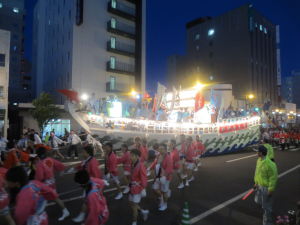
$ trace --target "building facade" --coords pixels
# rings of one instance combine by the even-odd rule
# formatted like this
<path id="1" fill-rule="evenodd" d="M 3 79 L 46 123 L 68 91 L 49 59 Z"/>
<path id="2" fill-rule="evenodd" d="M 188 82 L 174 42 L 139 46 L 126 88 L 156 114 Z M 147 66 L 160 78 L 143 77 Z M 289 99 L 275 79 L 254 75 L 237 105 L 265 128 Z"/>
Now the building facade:
<path id="1" fill-rule="evenodd" d="M 10 104 L 22 102 L 27 102 L 32 100 L 34 88 L 32 86 L 32 81 L 30 73 L 26 72 L 23 67 L 26 67 L 26 62 L 24 58 L 24 21 L 25 15 L 24 4 L 24 0 L 0 0 L 0 29 L 6 30 L 10 31 L 11 35 L 10 46 L 10 56 L 9 63 L 10 61 L 9 70 L 10 74 L 9 87 L 9 100 Z"/>
<path id="2" fill-rule="evenodd" d="M 300 108 L 300 93 L 298 89 L 299 89 L 300 83 L 300 70 L 294 70 L 291 72 L 291 76 L 286 77 L 284 80 L 284 84 L 282 87 L 283 96 L 284 100 L 288 102 L 289 103 L 295 103 L 297 106 L 297 108 Z"/>
<path id="3" fill-rule="evenodd" d="M 33 69 L 36 79 L 37 95 L 43 91 L 49 92 L 54 96 L 57 103 L 63 103 L 64 99 L 57 91 L 59 89 L 72 89 L 78 92 L 80 95 L 84 93 L 90 95 L 94 93 L 99 97 L 104 97 L 113 94 L 128 92 L 133 89 L 143 92 L 145 89 L 145 76 L 146 0 L 108 0 L 104 1 L 92 0 L 87 1 L 79 0 L 74 1 L 60 0 L 47 1 L 39 0 L 34 10 L 33 65 Z"/>
<path id="4" fill-rule="evenodd" d="M 10 47 L 10 32 L 5 30 L 0 30 L 0 136 L 2 136 L 7 137 L 8 119 L 8 98 L 9 78 L 9 74 Z"/>
<path id="5" fill-rule="evenodd" d="M 186 24 L 187 36 L 187 62 L 185 66 L 185 73 L 179 81 L 181 82 L 188 81 L 191 87 L 191 81 L 196 80 L 206 83 L 229 83 L 233 85 L 233 95 L 238 99 L 245 99 L 247 95 L 253 94 L 257 103 L 262 104 L 269 99 L 273 104 L 277 104 L 278 99 L 277 88 L 277 79 L 276 30 L 276 26 L 264 17 L 250 5 L 248 4 L 230 11 L 214 18 L 209 17 L 205 17 L 194 20 Z"/>

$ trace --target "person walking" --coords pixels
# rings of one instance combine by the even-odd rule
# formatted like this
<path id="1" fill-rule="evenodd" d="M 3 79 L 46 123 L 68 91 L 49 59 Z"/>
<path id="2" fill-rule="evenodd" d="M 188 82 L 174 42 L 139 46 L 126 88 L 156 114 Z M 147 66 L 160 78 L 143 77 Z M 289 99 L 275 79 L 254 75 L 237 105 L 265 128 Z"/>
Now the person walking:
<path id="1" fill-rule="evenodd" d="M 159 154 L 152 164 L 150 168 L 150 169 L 154 170 L 155 175 L 155 179 L 152 187 L 155 192 L 159 198 L 160 201 L 159 206 L 159 211 L 165 211 L 167 208 L 167 204 L 168 200 L 171 196 L 170 183 L 172 176 L 173 170 L 173 166 L 174 166 L 172 157 L 171 153 L 167 151 L 167 145 L 163 144 L 159 144 Z"/>
<path id="2" fill-rule="evenodd" d="M 39 181 L 52 188 L 56 192 L 55 172 L 63 172 L 65 168 L 65 167 L 62 163 L 52 158 L 48 157 L 47 156 L 47 151 L 45 147 L 39 147 L 37 150 L 37 155 L 39 159 L 36 164 L 35 175 L 35 180 Z M 57 203 L 61 208 L 62 212 L 62 215 L 63 216 L 59 217 L 58 221 L 62 221 L 71 214 L 69 213 L 68 209 L 65 206 L 63 202 L 57 197 L 55 201 L 57 202 Z"/>
<path id="3" fill-rule="evenodd" d="M 50 138 L 48 139 L 49 141 L 49 145 L 51 146 L 54 156 L 54 157 L 58 156 L 62 159 L 64 159 L 64 157 L 60 152 L 59 148 L 59 144 L 61 144 L 66 143 L 60 139 L 56 136 L 54 132 L 51 132 L 50 134 Z"/>
<path id="4" fill-rule="evenodd" d="M 86 225 L 101 225 L 105 224 L 108 219 L 109 215 L 109 211 L 106 200 L 105 196 L 103 194 L 103 190 L 107 183 L 103 180 L 98 178 L 92 177 L 90 177 L 89 173 L 85 170 L 80 170 L 75 174 L 74 181 L 79 184 L 83 187 L 85 191 L 85 195 L 86 215 L 84 223 Z"/>
<path id="5" fill-rule="evenodd" d="M 127 144 L 122 144 L 121 148 L 122 154 L 123 152 L 122 156 L 117 158 L 118 162 L 118 164 L 123 164 L 123 172 L 125 184 L 126 187 L 125 188 L 123 191 L 123 194 L 127 194 L 130 190 L 129 184 L 131 172 L 131 163 L 130 152 L 128 148 Z"/>
<path id="6" fill-rule="evenodd" d="M 147 185 L 147 178 L 146 169 L 144 165 L 144 163 L 140 162 L 141 153 L 138 149 L 133 149 L 130 155 L 132 164 L 131 168 L 131 172 L 130 189 L 129 200 L 132 210 L 133 214 L 132 225 L 137 225 L 138 212 L 140 211 L 143 217 L 143 220 L 146 221 L 148 217 L 149 213 L 149 210 L 142 209 L 140 205 L 141 199 L 146 196 L 146 192 L 145 189 Z"/>
<path id="7" fill-rule="evenodd" d="M 74 157 L 75 160 L 78 159 L 78 146 L 81 142 L 81 140 L 77 134 L 75 134 L 74 130 L 71 130 L 70 134 L 68 138 L 68 142 L 70 145 L 68 149 L 68 155 L 67 159 L 70 159 L 73 152 L 74 152 L 75 156 Z"/>
<path id="8" fill-rule="evenodd" d="M 261 206 L 264 212 L 263 217 L 263 225 L 273 225 L 272 213 L 273 191 L 274 193 L 277 183 L 278 175 L 277 168 L 276 164 L 272 161 L 271 161 L 267 155 L 268 151 L 265 146 L 261 145 L 258 150 L 258 159 L 256 165 L 254 180 L 255 184 L 254 183 L 254 188 L 256 191 L 255 202 Z"/>
<path id="9" fill-rule="evenodd" d="M 121 189 L 120 182 L 118 176 L 118 170 L 117 166 L 118 164 L 118 160 L 116 155 L 114 151 L 113 152 L 113 147 L 112 143 L 107 143 L 104 145 L 105 155 L 105 178 L 107 181 L 108 182 L 112 179 L 115 184 L 118 191 L 118 193 L 115 198 L 115 200 L 119 200 L 119 199 L 123 198 L 123 194 Z"/>
<path id="10" fill-rule="evenodd" d="M 26 172 L 23 167 L 19 166 L 11 168 L 7 171 L 5 179 L 8 188 L 14 196 L 10 195 L 10 198 L 15 201 L 14 214 L 14 218 L 17 225 L 32 224 L 39 225 L 43 225 L 48 224 L 48 217 L 45 209 L 47 205 L 47 200 L 57 200 L 58 196 L 54 189 L 40 182 L 35 180 L 29 181 L 28 176 Z"/>

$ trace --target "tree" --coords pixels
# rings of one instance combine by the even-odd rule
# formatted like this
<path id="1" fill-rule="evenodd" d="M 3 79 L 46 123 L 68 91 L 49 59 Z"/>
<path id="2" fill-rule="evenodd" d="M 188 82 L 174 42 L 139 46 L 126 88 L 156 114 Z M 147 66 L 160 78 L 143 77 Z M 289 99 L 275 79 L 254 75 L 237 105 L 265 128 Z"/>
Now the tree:
<path id="1" fill-rule="evenodd" d="M 32 103 L 33 104 L 35 108 L 30 111 L 33 117 L 33 118 L 37 120 L 38 124 L 41 134 L 43 133 L 43 129 L 45 125 L 47 125 L 48 122 L 53 119 L 57 119 L 59 115 L 59 108 L 53 104 L 53 100 L 50 94 L 42 92 Z"/>

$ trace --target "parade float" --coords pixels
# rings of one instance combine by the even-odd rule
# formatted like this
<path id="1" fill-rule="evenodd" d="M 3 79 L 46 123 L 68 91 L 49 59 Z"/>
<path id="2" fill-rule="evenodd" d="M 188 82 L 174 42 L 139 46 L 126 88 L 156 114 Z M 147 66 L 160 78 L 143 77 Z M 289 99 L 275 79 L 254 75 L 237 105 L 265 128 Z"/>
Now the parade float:
<path id="1" fill-rule="evenodd" d="M 223 119 L 224 111 L 232 106 L 233 99 L 232 92 L 232 86 L 228 84 L 222 84 L 205 87 L 199 84 L 194 87 L 182 90 L 173 88 L 172 92 L 167 92 L 165 87 L 159 84 L 156 95 L 152 98 L 139 95 L 134 92 L 131 97 L 125 98 L 110 97 L 105 100 L 105 106 L 94 99 L 87 103 L 89 106 L 88 110 L 78 110 L 78 104 L 68 102 L 67 109 L 75 120 L 80 124 L 82 128 L 90 132 L 99 136 L 110 136 L 121 140 L 125 140 L 137 136 L 146 137 L 151 143 L 154 139 L 159 142 L 165 142 L 171 139 L 178 139 L 181 134 L 192 136 L 200 135 L 203 142 L 206 147 L 206 151 L 205 155 L 215 155 L 233 152 L 241 150 L 248 146 L 258 142 L 260 133 L 260 117 L 258 114 L 254 115 L 248 112 L 231 118 Z"/>

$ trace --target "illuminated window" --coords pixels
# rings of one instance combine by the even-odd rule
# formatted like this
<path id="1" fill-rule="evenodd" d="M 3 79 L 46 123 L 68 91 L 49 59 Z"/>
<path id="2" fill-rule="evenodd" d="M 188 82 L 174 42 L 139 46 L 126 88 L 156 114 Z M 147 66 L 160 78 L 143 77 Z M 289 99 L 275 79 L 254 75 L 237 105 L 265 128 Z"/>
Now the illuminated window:
<path id="1" fill-rule="evenodd" d="M 117 23 L 115 18 L 112 18 L 111 21 L 111 27 L 115 29 L 116 27 L 116 23 Z"/>
<path id="2" fill-rule="evenodd" d="M 112 56 L 110 58 L 110 67 L 111 69 L 115 69 L 116 65 L 116 58 Z"/>
<path id="3" fill-rule="evenodd" d="M 110 76 L 110 90 L 115 90 L 116 88 L 116 77 L 112 76 Z"/>
<path id="4" fill-rule="evenodd" d="M 111 6 L 112 8 L 116 8 L 117 6 L 117 1 L 115 0 L 111 0 Z"/>
<path id="5" fill-rule="evenodd" d="M 111 37 L 110 42 L 110 47 L 113 49 L 117 48 L 116 47 L 116 38 L 115 37 Z"/>
<path id="6" fill-rule="evenodd" d="M 208 36 L 210 36 L 214 35 L 215 31 L 214 29 L 209 29 L 208 32 Z"/>
<path id="7" fill-rule="evenodd" d="M 267 34 L 267 29 L 268 28 L 264 27 L 264 33 Z"/>
<path id="8" fill-rule="evenodd" d="M 0 1 L 0 8 L 4 7 L 3 6 L 3 5 Z"/>
<path id="9" fill-rule="evenodd" d="M 263 31 L 263 26 L 261 24 L 259 28 L 260 28 L 260 31 Z"/>
<path id="10" fill-rule="evenodd" d="M 200 34 L 196 33 L 198 34 L 195 34 L 195 38 L 193 39 L 198 40 L 200 39 Z"/>
<path id="11" fill-rule="evenodd" d="M 19 13 L 19 9 L 15 7 L 13 9 L 14 14 L 15 13 Z"/>

